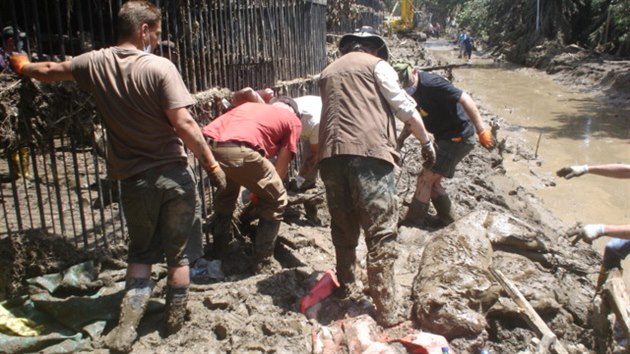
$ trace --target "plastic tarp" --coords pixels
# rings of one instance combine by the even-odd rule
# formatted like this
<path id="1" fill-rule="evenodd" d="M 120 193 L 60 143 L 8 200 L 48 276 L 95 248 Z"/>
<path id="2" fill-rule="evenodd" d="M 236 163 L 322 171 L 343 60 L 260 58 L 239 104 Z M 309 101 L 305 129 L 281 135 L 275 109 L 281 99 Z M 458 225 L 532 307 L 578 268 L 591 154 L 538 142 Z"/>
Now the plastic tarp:
<path id="1" fill-rule="evenodd" d="M 30 296 L 6 301 L 1 304 L 15 317 L 27 319 L 38 325 L 41 330 L 41 335 L 26 337 L 16 335 L 8 331 L 0 331 L 0 353 L 21 353 L 38 351 L 44 353 L 67 353 L 91 349 L 91 340 L 100 337 L 108 321 L 117 319 L 119 312 L 119 306 L 123 296 L 124 282 L 112 284 L 99 278 L 100 269 L 91 260 L 69 268 L 59 273 L 45 275 L 27 280 Z M 150 301 L 148 311 L 152 312 L 164 306 L 160 302 Z"/>

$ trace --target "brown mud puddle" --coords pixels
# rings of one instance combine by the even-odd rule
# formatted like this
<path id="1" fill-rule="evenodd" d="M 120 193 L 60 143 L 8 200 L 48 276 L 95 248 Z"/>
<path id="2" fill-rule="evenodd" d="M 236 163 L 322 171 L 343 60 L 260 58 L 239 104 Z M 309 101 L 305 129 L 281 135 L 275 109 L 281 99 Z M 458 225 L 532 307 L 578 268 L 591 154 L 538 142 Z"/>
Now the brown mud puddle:
<path id="1" fill-rule="evenodd" d="M 598 176 L 588 176 L 567 180 L 555 177 L 555 171 L 563 166 L 579 164 L 630 163 L 630 106 L 608 103 L 600 91 L 580 89 L 559 84 L 544 72 L 505 63 L 496 63 L 491 59 L 473 56 L 470 66 L 454 69 L 454 84 L 472 94 L 482 107 L 498 115 L 514 127 L 504 128 L 498 133 L 504 137 L 523 141 L 537 152 L 538 161 L 534 160 L 528 163 L 506 159 L 503 164 L 508 174 L 542 200 L 546 206 L 566 228 L 577 222 L 590 223 L 625 224 L 630 223 L 630 184 L 627 180 L 611 179 Z M 426 43 L 426 48 L 435 57 L 442 61 L 450 63 L 463 63 L 451 45 L 443 41 Z M 601 239 L 595 246 L 601 252 L 606 241 Z M 630 272 L 626 272 L 625 279 L 630 285 Z M 625 260 L 625 269 L 630 268 L 630 260 Z"/>

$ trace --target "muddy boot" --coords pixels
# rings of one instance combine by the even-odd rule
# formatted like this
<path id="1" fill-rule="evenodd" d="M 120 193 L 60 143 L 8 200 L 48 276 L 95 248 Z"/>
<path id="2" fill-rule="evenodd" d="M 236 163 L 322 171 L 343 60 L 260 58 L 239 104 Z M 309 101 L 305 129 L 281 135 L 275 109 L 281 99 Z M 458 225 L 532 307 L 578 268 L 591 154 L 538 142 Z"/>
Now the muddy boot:
<path id="1" fill-rule="evenodd" d="M 398 312 L 395 283 L 394 268 L 394 264 L 396 257 L 394 250 L 394 246 L 391 242 L 380 247 L 384 247 L 378 251 L 378 255 L 374 256 L 368 255 L 368 262 L 367 270 L 370 294 L 377 312 L 376 322 L 384 328 L 392 327 L 404 321 Z"/>
<path id="2" fill-rule="evenodd" d="M 436 210 L 438 218 L 443 227 L 449 225 L 455 221 L 456 217 L 452 210 L 452 202 L 447 194 L 442 194 L 437 197 L 432 199 L 433 206 Z"/>
<path id="3" fill-rule="evenodd" d="M 167 335 L 171 335 L 177 333 L 182 327 L 186 317 L 188 297 L 188 287 L 178 288 L 174 288 L 168 285 L 166 295 L 165 326 Z"/>
<path id="4" fill-rule="evenodd" d="M 424 226 L 425 220 L 427 217 L 429 205 L 428 203 L 424 203 L 415 198 L 413 198 L 411 203 L 404 218 L 400 223 L 402 225 L 419 227 Z"/>
<path id="5" fill-rule="evenodd" d="M 268 220 L 261 218 L 258 225 L 254 247 L 254 271 L 258 274 L 273 274 L 282 268 L 274 257 L 275 242 L 277 237 L 280 225 L 280 221 L 274 220 Z"/>
<path id="6" fill-rule="evenodd" d="M 153 283 L 150 279 L 136 278 L 127 279 L 126 289 L 127 291 L 122 301 L 119 321 L 117 326 L 104 338 L 104 342 L 107 347 L 113 351 L 128 352 L 132 350 L 132 345 L 137 337 L 137 328 L 139 323 L 143 316 L 152 293 Z"/>
<path id="7" fill-rule="evenodd" d="M 236 239 L 234 239 L 232 232 L 232 215 L 217 213 L 214 220 L 213 220 L 211 229 L 213 237 L 213 245 L 212 254 L 213 258 L 221 258 L 237 251 L 239 247 Z"/>
<path id="8" fill-rule="evenodd" d="M 596 291 L 599 292 L 606 281 L 608 277 L 609 271 L 604 265 L 602 265 L 598 274 L 598 276 L 596 284 Z"/>

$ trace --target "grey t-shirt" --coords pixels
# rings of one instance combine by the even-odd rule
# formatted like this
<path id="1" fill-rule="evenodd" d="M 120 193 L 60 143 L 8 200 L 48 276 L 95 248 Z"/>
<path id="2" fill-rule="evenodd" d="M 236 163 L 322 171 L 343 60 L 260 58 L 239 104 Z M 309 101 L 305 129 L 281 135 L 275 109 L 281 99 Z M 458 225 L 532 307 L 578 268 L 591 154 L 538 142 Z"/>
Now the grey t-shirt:
<path id="1" fill-rule="evenodd" d="M 80 87 L 93 95 L 107 129 L 108 147 L 107 164 L 109 177 L 113 179 L 124 179 L 151 168 L 177 161 L 187 161 L 183 143 L 176 134 L 166 115 L 164 110 L 191 106 L 195 101 L 191 96 L 176 68 L 168 59 L 134 49 L 111 47 L 86 53 L 72 59 L 71 68 L 74 77 Z"/>

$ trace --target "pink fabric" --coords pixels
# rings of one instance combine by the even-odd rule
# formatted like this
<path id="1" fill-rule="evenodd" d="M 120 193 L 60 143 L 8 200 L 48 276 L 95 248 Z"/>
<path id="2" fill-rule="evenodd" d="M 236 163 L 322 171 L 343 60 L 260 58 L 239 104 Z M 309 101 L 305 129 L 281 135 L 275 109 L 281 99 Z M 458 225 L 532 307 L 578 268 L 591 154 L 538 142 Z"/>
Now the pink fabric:
<path id="1" fill-rule="evenodd" d="M 246 143 L 256 148 L 264 150 L 265 156 L 270 157 L 276 156 L 279 150 L 284 147 L 294 154 L 297 152 L 298 142 L 301 132 L 302 126 L 300 121 L 295 114 L 290 111 L 271 105 L 259 103 L 245 103 L 231 110 L 217 118 L 203 128 L 203 134 L 207 137 L 217 141 L 230 141 Z"/>

